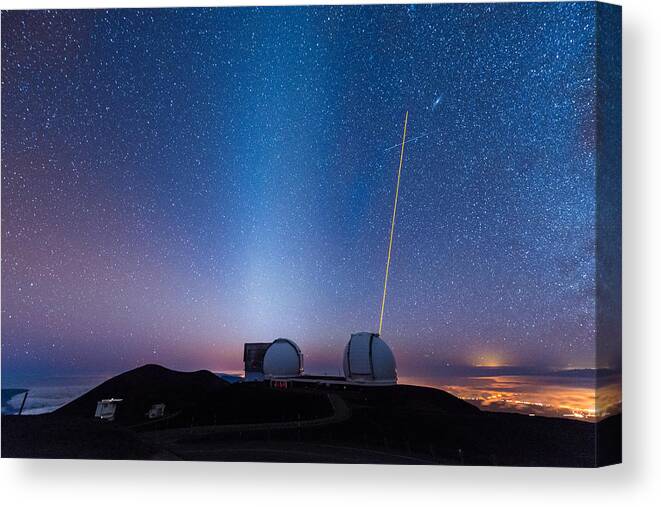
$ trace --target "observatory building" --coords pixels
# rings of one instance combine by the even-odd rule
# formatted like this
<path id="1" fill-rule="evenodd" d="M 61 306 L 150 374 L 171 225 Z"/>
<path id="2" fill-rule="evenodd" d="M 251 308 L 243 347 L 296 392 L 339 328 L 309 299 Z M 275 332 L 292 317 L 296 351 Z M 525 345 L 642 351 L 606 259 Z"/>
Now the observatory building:
<path id="1" fill-rule="evenodd" d="M 295 383 L 323 384 L 328 385 L 334 384 L 381 385 L 392 385 L 397 383 L 396 363 L 394 355 L 389 346 L 375 333 L 363 332 L 352 334 L 345 348 L 343 358 L 344 376 L 331 376 L 305 375 L 303 355 L 297 344 L 290 339 L 280 338 L 271 343 L 246 343 L 244 347 L 245 376 L 243 381 L 269 381 L 273 387 L 287 387 Z"/>
<path id="2" fill-rule="evenodd" d="M 303 355 L 299 347 L 293 341 L 282 338 L 277 338 L 266 350 L 263 362 L 263 369 L 264 377 L 268 379 L 287 378 L 300 376 L 303 372 Z"/>
<path id="3" fill-rule="evenodd" d="M 386 385 L 397 384 L 396 364 L 394 356 L 389 346 L 382 340 L 378 334 L 366 332 L 352 334 L 345 348 L 343 364 L 344 374 L 347 381 L 353 383 L 364 383 Z"/>
<path id="4" fill-rule="evenodd" d="M 262 381 L 266 379 L 278 379 L 300 377 L 303 372 L 303 355 L 297 344 L 291 340 L 283 338 L 279 338 L 271 343 L 244 343 L 244 362 L 245 372 L 244 381 Z"/>

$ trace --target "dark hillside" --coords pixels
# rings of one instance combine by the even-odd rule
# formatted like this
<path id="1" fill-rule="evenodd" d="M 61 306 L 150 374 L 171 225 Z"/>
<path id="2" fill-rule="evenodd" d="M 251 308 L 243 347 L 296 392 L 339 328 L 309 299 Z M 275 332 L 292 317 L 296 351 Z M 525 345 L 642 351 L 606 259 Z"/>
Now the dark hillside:
<path id="1" fill-rule="evenodd" d="M 98 401 L 108 398 L 118 398 L 123 399 L 119 406 L 116 419 L 118 423 L 131 424 L 144 421 L 146 413 L 153 403 L 165 403 L 167 412 L 173 413 L 189 409 L 214 398 L 230 384 L 208 371 L 204 370 L 189 373 L 173 371 L 158 365 L 149 364 L 123 373 L 106 381 L 75 400 L 55 411 L 57 415 L 84 417 L 93 417 Z"/>
<path id="2" fill-rule="evenodd" d="M 409 385 L 367 386 L 317 382 L 294 382 L 285 388 L 272 388 L 267 382 L 227 383 L 208 371 L 181 373 L 151 364 L 110 379 L 52 414 L 40 416 L 2 416 L 2 451 L 4 457 L 39 457 L 128 459 L 143 458 L 236 461 L 277 461 L 364 463 L 395 463 L 589 467 L 620 461 L 621 415 L 596 424 L 572 420 L 486 412 L 441 390 Z M 97 401 L 111 397 L 123 399 L 114 422 L 93 419 Z M 166 403 L 166 417 L 150 421 L 145 416 L 152 403 Z"/>

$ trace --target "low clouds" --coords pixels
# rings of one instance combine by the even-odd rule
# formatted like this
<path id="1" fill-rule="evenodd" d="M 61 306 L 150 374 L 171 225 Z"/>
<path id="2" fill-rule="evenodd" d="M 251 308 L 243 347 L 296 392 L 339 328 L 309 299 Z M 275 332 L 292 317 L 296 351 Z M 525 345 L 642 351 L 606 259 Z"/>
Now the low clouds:
<path id="1" fill-rule="evenodd" d="M 81 385 L 59 386 L 39 386 L 29 389 L 28 394 L 23 411 L 24 415 L 33 415 L 51 412 L 78 397 L 94 386 L 86 383 Z M 16 414 L 20 408 L 24 395 L 23 393 L 18 393 L 3 401 L 2 410 L 2 414 Z M 3 399 L 5 396 L 5 390 L 3 390 Z"/>

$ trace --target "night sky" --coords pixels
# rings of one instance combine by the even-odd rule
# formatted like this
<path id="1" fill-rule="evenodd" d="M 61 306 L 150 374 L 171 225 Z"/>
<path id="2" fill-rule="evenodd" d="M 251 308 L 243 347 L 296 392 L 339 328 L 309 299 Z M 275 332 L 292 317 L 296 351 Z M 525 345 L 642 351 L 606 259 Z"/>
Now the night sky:
<path id="1" fill-rule="evenodd" d="M 409 122 L 383 335 L 396 354 L 400 376 L 432 375 L 448 365 L 508 365 L 547 368 L 595 366 L 595 7 L 590 4 L 478 4 L 472 5 L 2 12 L 2 375 L 116 372 L 151 361 L 180 369 L 241 370 L 243 342 L 291 338 L 303 348 L 307 371 L 337 373 L 344 345 L 352 332 L 377 330 L 404 114 L 409 110 Z"/>

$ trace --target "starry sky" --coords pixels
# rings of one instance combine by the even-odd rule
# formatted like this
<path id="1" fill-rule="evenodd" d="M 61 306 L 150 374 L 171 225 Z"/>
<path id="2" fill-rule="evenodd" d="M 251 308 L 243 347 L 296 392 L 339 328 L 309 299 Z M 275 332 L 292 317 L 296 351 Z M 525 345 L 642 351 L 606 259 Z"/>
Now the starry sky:
<path id="1" fill-rule="evenodd" d="M 241 370 L 243 342 L 291 338 L 303 348 L 307 371 L 336 374 L 350 333 L 377 329 L 404 115 L 410 111 L 383 335 L 396 354 L 400 376 L 431 375 L 449 365 L 577 368 L 595 366 L 596 17 L 593 3 L 208 9 L 15 11 L 2 13 L 2 374 L 6 375 L 117 372 L 151 361 L 180 369 Z M 617 351 L 604 358 L 617 364 Z"/>

